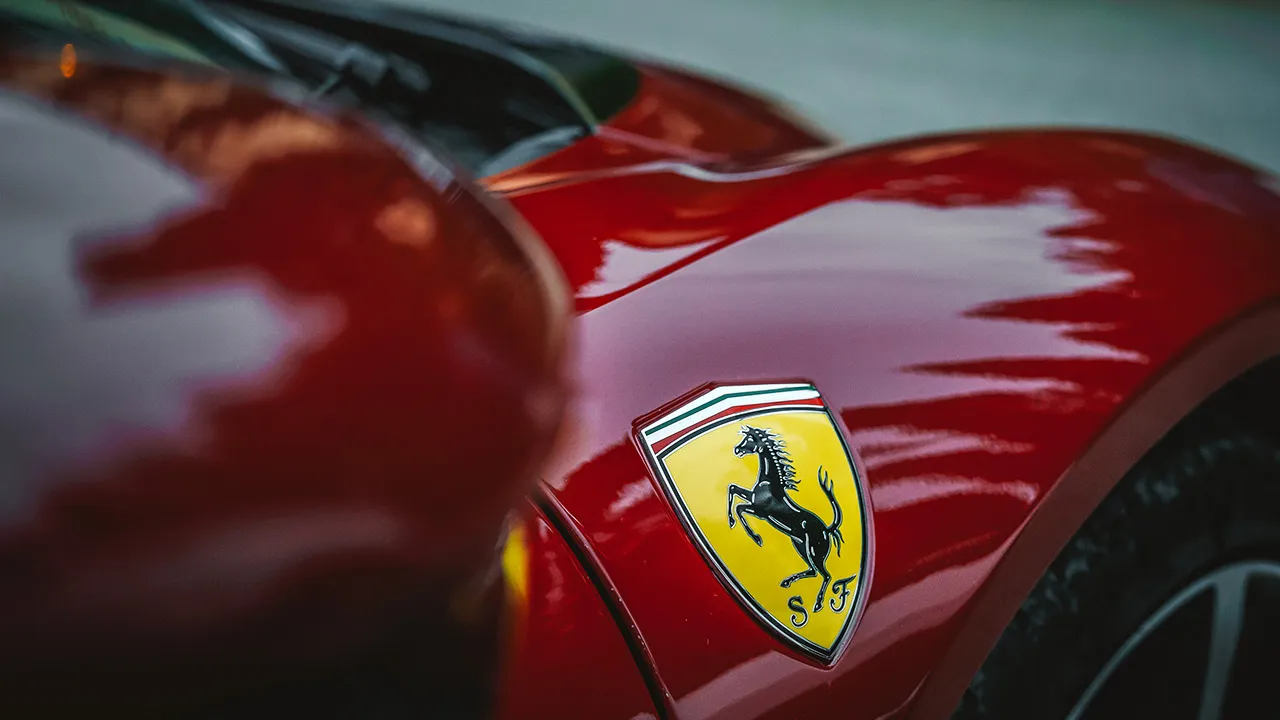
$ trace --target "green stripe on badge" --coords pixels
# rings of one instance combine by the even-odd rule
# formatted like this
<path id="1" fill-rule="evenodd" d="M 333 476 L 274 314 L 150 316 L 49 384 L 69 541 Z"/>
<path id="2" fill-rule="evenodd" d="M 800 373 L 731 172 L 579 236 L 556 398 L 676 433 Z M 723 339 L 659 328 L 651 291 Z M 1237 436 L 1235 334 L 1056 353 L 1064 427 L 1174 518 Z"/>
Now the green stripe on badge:
<path id="1" fill-rule="evenodd" d="M 747 391 L 727 394 L 713 399 L 649 429 L 645 430 L 643 434 L 648 436 L 722 401 L 733 398 L 773 394 L 803 390 L 812 390 L 813 386 L 805 385 L 799 385 L 790 387 L 765 390 Z"/>

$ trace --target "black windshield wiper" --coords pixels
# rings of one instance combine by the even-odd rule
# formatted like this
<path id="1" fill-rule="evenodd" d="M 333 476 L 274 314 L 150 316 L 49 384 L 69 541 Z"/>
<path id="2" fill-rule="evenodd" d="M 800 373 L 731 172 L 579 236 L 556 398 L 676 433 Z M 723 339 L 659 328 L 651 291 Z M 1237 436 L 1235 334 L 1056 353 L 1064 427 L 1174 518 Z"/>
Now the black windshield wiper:
<path id="1" fill-rule="evenodd" d="M 299 78 L 312 86 L 312 96 L 325 96 L 339 89 L 347 89 L 364 99 L 376 101 L 389 94 L 394 100 L 402 96 L 426 93 L 431 84 L 428 74 L 420 65 L 393 54 L 381 52 L 362 44 L 302 25 L 239 7 L 222 7 L 221 12 L 252 33 L 295 70 L 307 76 Z"/>
<path id="2" fill-rule="evenodd" d="M 380 53 L 358 43 L 348 43 L 334 60 L 335 66 L 331 74 L 312 91 L 313 96 L 323 96 L 340 87 L 350 88 L 359 95 L 375 98 L 379 95 L 389 92 L 396 96 L 425 94 L 430 88 L 430 78 L 421 66 L 394 55 Z"/>

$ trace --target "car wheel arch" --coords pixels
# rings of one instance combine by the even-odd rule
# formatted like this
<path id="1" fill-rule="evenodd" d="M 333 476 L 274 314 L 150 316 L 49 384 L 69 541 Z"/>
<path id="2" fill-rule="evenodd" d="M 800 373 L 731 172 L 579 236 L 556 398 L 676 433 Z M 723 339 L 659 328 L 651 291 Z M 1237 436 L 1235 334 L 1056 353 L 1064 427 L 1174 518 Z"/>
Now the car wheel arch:
<path id="1" fill-rule="evenodd" d="M 971 601 L 950 648 L 920 690 L 909 718 L 946 718 L 957 707 L 969 683 L 1050 564 L 1117 484 L 1177 425 L 1207 406 L 1225 404 L 1254 423 L 1269 398 L 1280 401 L 1280 301 L 1273 301 L 1223 325 L 1173 361 L 1127 403 L 1072 465 L 1024 522 L 990 576 Z"/>

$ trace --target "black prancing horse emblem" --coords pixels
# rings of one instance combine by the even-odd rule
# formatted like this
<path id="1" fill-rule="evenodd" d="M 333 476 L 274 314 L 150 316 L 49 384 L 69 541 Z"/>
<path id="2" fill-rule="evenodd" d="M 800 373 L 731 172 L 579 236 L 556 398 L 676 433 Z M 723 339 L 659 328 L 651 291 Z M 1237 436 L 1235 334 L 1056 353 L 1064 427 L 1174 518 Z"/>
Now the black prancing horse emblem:
<path id="1" fill-rule="evenodd" d="M 843 609 L 848 584 L 856 575 L 833 582 L 825 564 L 833 545 L 838 556 L 843 539 L 840 530 L 842 512 L 831 481 L 820 465 L 817 475 L 818 482 L 832 506 L 835 519 L 828 525 L 815 513 L 801 506 L 788 495 L 787 490 L 796 489 L 798 480 L 782 439 L 770 431 L 750 426 L 742 426 L 742 439 L 733 449 L 734 456 L 743 457 L 753 454 L 758 457 L 759 467 L 756 482 L 750 490 L 732 483 L 728 487 L 728 522 L 731 529 L 739 519 L 744 530 L 758 546 L 763 546 L 763 539 L 747 522 L 747 514 L 759 518 L 789 537 L 795 549 L 807 565 L 807 569 L 789 576 L 780 582 L 781 587 L 788 588 L 798 580 L 820 576 L 822 580 L 812 611 L 821 612 L 827 588 L 842 601 L 837 606 L 833 597 L 832 611 L 839 612 Z M 745 501 L 734 506 L 735 497 Z"/>

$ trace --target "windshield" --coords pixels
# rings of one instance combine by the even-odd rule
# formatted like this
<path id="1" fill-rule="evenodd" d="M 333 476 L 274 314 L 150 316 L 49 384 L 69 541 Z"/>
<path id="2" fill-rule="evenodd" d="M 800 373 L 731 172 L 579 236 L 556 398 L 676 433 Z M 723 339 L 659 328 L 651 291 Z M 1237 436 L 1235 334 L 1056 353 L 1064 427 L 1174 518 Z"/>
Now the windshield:
<path id="1" fill-rule="evenodd" d="M 638 86 L 638 72 L 625 62 L 598 52 L 566 43 L 373 4 L 355 5 L 275 0 L 0 0 L 0 16 L 7 41 L 39 41 L 56 48 L 68 43 L 97 51 L 125 49 L 151 57 L 271 75 L 301 84 L 315 99 L 353 107 L 380 121 L 389 122 L 444 151 L 479 176 L 524 164 L 576 142 L 629 102 Z"/>

